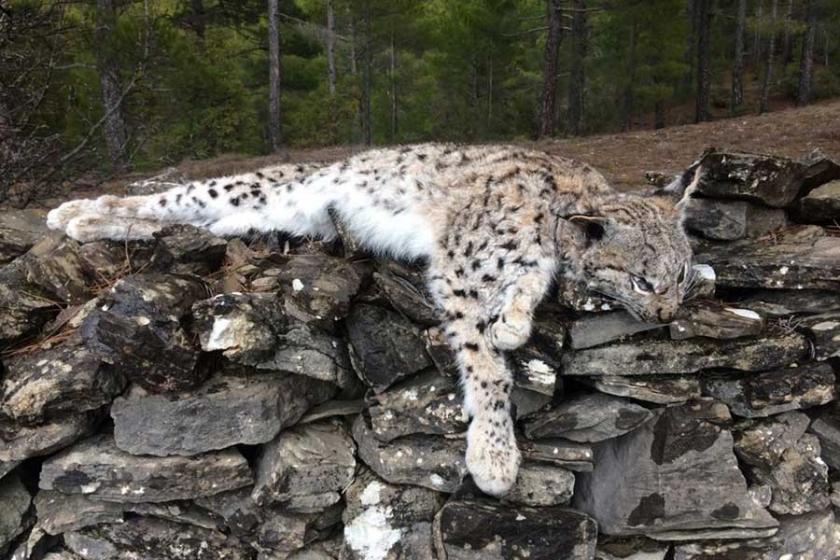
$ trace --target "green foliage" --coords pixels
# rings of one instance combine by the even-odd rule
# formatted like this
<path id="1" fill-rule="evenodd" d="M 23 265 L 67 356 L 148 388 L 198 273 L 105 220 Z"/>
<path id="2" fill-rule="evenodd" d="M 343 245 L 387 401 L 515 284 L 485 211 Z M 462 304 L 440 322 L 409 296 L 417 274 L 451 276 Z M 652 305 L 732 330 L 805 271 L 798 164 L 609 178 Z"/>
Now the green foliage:
<path id="1" fill-rule="evenodd" d="M 474 141 L 529 138 L 534 131 L 543 78 L 546 0 L 332 0 L 336 25 L 336 94 L 328 92 L 325 44 L 326 0 L 288 0 L 281 2 L 282 100 L 283 139 L 288 146 L 313 146 L 361 142 L 359 114 L 365 45 L 370 43 L 372 130 L 375 143 L 416 142 L 434 139 Z M 267 25 L 263 0 L 203 0 L 203 12 L 195 12 L 196 0 L 158 0 L 151 2 L 120 2 L 114 32 L 104 45 L 95 39 L 96 3 L 55 3 L 61 13 L 62 34 L 49 88 L 33 120 L 69 148 L 83 142 L 103 114 L 96 55 L 106 50 L 118 58 L 122 85 L 128 89 L 124 106 L 134 167 L 153 168 L 188 158 L 203 158 L 226 152 L 259 153 L 267 150 Z M 594 0 L 588 3 L 589 44 L 585 64 L 586 82 L 584 127 L 591 132 L 614 130 L 632 117 L 692 104 L 690 49 L 691 26 L 687 0 Z M 840 95 L 840 0 L 825 0 L 817 36 L 816 97 Z M 712 30 L 713 107 L 723 112 L 727 103 L 735 0 L 719 0 Z M 562 132 L 572 40 L 567 35 L 561 40 L 557 106 Z M 746 44 L 750 49 L 754 31 L 765 37 L 785 31 L 782 13 L 776 22 L 750 14 Z M 797 63 L 777 71 L 776 93 L 795 96 Z M 804 22 L 789 22 L 797 62 Z M 100 134 L 87 139 L 90 154 L 105 153 Z M 40 3 L 30 0 L 10 0 L 12 10 L 26 10 Z M 370 36 L 366 36 L 365 14 L 370 14 Z"/>

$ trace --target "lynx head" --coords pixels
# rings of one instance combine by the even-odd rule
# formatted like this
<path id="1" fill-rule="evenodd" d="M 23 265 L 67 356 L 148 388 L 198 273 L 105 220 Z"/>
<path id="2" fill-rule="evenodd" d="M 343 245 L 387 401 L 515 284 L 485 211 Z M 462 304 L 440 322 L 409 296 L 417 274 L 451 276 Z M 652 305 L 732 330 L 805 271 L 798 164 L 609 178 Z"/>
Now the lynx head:
<path id="1" fill-rule="evenodd" d="M 660 323 L 672 320 L 689 289 L 692 281 L 692 251 L 686 234 L 683 228 L 680 207 L 664 197 L 646 197 L 635 195 L 618 195 L 598 208 L 596 215 L 571 216 L 566 219 L 578 228 L 579 249 L 569 272 L 591 292 L 605 296 L 618 303 L 639 319 L 647 322 Z"/>

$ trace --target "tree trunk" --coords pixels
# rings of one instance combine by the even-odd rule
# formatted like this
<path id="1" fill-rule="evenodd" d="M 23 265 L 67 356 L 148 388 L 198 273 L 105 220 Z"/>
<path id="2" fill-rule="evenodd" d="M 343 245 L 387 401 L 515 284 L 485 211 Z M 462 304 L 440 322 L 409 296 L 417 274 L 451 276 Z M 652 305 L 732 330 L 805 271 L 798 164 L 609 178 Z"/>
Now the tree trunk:
<path id="1" fill-rule="evenodd" d="M 793 60 L 792 47 L 792 29 L 794 6 L 794 0 L 788 0 L 787 7 L 785 13 L 782 53 L 783 65 L 787 65 Z"/>
<path id="2" fill-rule="evenodd" d="M 544 66 L 543 85 L 538 132 L 537 137 L 554 135 L 556 127 L 555 112 L 557 84 L 557 76 L 561 27 L 560 0 L 547 0 L 547 24 L 548 28 L 544 54 Z"/>
<path id="3" fill-rule="evenodd" d="M 279 0 L 268 0 L 268 28 L 269 62 L 269 136 L 271 152 L 279 151 L 282 142 L 281 131 L 281 110 L 280 103 L 281 81 L 280 42 L 279 19 Z"/>
<path id="4" fill-rule="evenodd" d="M 363 3 L 363 25 L 364 29 L 363 56 L 362 96 L 360 106 L 360 114 L 363 140 L 364 144 L 368 146 L 372 145 L 371 101 L 372 59 L 371 19 L 370 12 L 370 5 L 368 0 Z"/>
<path id="5" fill-rule="evenodd" d="M 743 103 L 743 85 L 744 63 L 744 46 L 747 6 L 747 0 L 738 0 L 737 22 L 736 26 L 732 76 L 732 90 L 730 110 L 731 114 L 735 115 Z"/>
<path id="6" fill-rule="evenodd" d="M 493 81 L 494 77 L 494 72 L 493 59 L 491 56 L 488 60 L 488 89 L 487 112 L 487 130 L 490 131 L 492 126 L 493 108 L 493 91 L 494 85 Z"/>
<path id="7" fill-rule="evenodd" d="M 569 94 L 568 103 L 568 133 L 575 136 L 580 134 L 584 107 L 585 75 L 585 68 L 584 64 L 587 51 L 587 38 L 588 32 L 586 14 L 586 0 L 573 0 L 573 6 L 574 10 L 571 23 L 572 50 L 570 66 Z"/>
<path id="8" fill-rule="evenodd" d="M 698 18 L 700 3 L 704 0 L 688 0 L 687 4 L 686 13 L 688 21 L 688 33 L 686 39 L 686 47 L 684 57 L 685 64 L 687 69 L 682 81 L 684 90 L 690 90 L 694 79 L 696 64 L 696 56 L 697 34 L 699 26 Z"/>
<path id="9" fill-rule="evenodd" d="M 654 125 L 655 129 L 660 129 L 665 128 L 666 124 L 665 113 L 665 103 L 663 99 L 659 99 L 655 102 L 654 111 Z"/>
<path id="10" fill-rule="evenodd" d="M 119 64 L 113 45 L 112 36 L 116 22 L 116 8 L 113 0 L 97 0 L 97 19 L 95 33 L 95 40 L 98 46 L 95 50 L 96 56 L 96 64 L 99 77 L 102 99 L 105 116 L 103 127 L 104 138 L 112 167 L 116 170 L 125 168 L 128 164 L 127 131 L 122 104 L 123 95 L 119 71 Z"/>
<path id="11" fill-rule="evenodd" d="M 799 78 L 797 96 L 797 105 L 802 106 L 808 104 L 811 99 L 811 92 L 812 80 L 814 47 L 817 22 L 816 0 L 808 0 L 806 11 L 806 28 L 803 40 L 799 69 Z"/>
<path id="12" fill-rule="evenodd" d="M 623 107 L 622 130 L 626 131 L 630 130 L 634 103 L 634 88 L 636 77 L 636 48 L 638 32 L 637 24 L 634 18 L 632 22 L 629 49 L 628 72 L 626 85 L 623 97 Z"/>
<path id="13" fill-rule="evenodd" d="M 755 7 L 755 14 L 754 18 L 756 23 L 754 31 L 753 46 L 753 66 L 757 68 L 761 60 L 761 24 L 763 21 L 764 16 L 763 14 L 764 0 L 757 0 Z"/>
<path id="14" fill-rule="evenodd" d="M 350 72 L 352 76 L 356 76 L 358 72 L 357 65 L 357 40 L 358 40 L 355 20 L 355 16 L 352 11 L 348 10 L 349 14 L 350 49 Z"/>
<path id="15" fill-rule="evenodd" d="M 778 0 L 772 0 L 771 5 L 770 24 L 771 22 L 771 31 L 768 35 L 767 44 L 764 62 L 760 101 L 759 114 L 763 114 L 769 110 L 769 95 L 772 77 L 772 70 L 775 42 L 775 27 L 777 15 L 778 4 Z"/>
<path id="16" fill-rule="evenodd" d="M 396 55 L 394 37 L 394 33 L 392 29 L 391 34 L 389 64 L 390 92 L 391 109 L 390 112 L 390 136 L 391 142 L 396 142 L 398 127 L 398 103 L 396 77 Z"/>
<path id="17" fill-rule="evenodd" d="M 190 0 L 190 19 L 189 24 L 191 28 L 201 40 L 204 40 L 206 28 L 206 11 L 204 5 L 203 0 Z"/>
<path id="18" fill-rule="evenodd" d="M 697 62 L 697 89 L 695 122 L 704 122 L 710 119 L 709 109 L 710 101 L 710 36 L 712 11 L 711 10 L 711 0 L 696 0 L 698 4 Z"/>
<path id="19" fill-rule="evenodd" d="M 330 94 L 335 96 L 336 90 L 336 75 L 335 52 L 335 17 L 333 4 L 333 0 L 326 0 L 326 15 L 327 19 L 326 34 L 326 49 L 328 72 L 328 85 Z"/>

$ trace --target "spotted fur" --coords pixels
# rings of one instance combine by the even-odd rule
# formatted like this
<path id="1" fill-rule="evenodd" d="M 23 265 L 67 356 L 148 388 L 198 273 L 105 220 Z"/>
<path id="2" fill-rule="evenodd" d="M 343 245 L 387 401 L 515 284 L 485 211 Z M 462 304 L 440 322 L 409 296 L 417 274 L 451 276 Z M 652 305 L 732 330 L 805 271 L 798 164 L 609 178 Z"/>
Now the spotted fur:
<path id="1" fill-rule="evenodd" d="M 49 213 L 48 224 L 78 240 L 147 238 L 166 223 L 187 223 L 205 227 L 219 235 L 237 235 L 252 230 L 281 230 L 291 234 L 331 239 L 338 235 L 328 210 L 333 209 L 354 239 L 370 251 L 404 259 L 426 258 L 428 265 L 428 284 L 444 320 L 446 337 L 456 355 L 461 374 L 467 412 L 473 417 L 468 431 L 467 466 L 478 486 L 489 494 L 502 495 L 514 484 L 520 461 L 509 404 L 513 380 L 503 352 L 522 346 L 530 336 L 533 311 L 558 273 L 617 301 L 643 320 L 668 321 L 683 298 L 691 254 L 678 211 L 668 199 L 616 193 L 598 172 L 586 165 L 519 147 L 432 144 L 370 151 L 329 166 L 274 166 L 252 173 L 189 183 L 160 194 L 122 198 L 110 196 L 68 202 Z"/>

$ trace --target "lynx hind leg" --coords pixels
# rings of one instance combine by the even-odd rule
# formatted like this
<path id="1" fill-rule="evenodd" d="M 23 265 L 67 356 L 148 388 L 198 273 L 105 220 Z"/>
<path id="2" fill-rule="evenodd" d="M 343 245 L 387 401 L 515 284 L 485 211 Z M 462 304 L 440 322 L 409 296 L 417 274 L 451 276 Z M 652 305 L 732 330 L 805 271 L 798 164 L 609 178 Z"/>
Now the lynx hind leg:
<path id="1" fill-rule="evenodd" d="M 74 219 L 84 215 L 96 214 L 96 201 L 89 199 L 79 199 L 66 202 L 51 211 L 47 214 L 47 227 L 54 230 L 65 230 L 69 222 Z"/>

